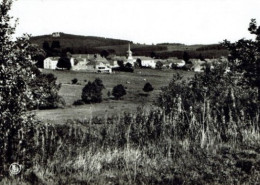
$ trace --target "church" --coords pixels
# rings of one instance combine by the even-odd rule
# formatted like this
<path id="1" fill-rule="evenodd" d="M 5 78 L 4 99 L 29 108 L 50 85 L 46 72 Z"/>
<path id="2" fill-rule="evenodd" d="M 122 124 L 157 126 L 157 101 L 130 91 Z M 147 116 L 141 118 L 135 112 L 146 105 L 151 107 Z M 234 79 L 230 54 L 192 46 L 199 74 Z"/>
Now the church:
<path id="1" fill-rule="evenodd" d="M 124 61 L 125 64 L 130 63 L 133 67 L 134 65 L 134 64 L 136 61 L 137 60 L 133 58 L 131 49 L 130 48 L 130 44 L 129 42 L 128 49 L 126 56 L 127 58 L 125 62 Z"/>

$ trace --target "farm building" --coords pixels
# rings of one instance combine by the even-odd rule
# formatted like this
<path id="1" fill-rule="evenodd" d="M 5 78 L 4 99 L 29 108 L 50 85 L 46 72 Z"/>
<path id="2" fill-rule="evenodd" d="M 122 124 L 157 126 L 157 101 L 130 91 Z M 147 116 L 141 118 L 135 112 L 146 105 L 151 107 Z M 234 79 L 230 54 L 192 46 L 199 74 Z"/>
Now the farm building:
<path id="1" fill-rule="evenodd" d="M 49 57 L 45 59 L 44 62 L 44 69 L 56 69 L 58 61 L 60 57 Z"/>

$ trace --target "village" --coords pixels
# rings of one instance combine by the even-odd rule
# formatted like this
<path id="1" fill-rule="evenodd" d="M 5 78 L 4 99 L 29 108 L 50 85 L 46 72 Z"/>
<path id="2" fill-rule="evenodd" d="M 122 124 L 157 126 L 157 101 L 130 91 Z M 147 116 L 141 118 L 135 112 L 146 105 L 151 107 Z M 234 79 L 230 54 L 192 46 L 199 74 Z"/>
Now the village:
<path id="1" fill-rule="evenodd" d="M 107 57 L 103 57 L 99 54 L 71 54 L 69 58 L 71 67 L 70 70 L 75 71 L 80 71 L 100 73 L 106 73 L 110 74 L 114 72 L 114 71 L 122 66 L 128 66 L 129 68 L 133 68 L 137 67 L 141 68 L 160 69 L 181 69 L 189 71 L 199 72 L 203 72 L 207 64 L 212 68 L 214 67 L 214 64 L 221 63 L 227 63 L 228 61 L 226 57 L 223 57 L 211 59 L 190 59 L 186 62 L 184 59 L 180 59 L 176 57 L 170 57 L 166 59 L 160 59 L 144 56 L 133 56 L 133 52 L 131 50 L 131 46 L 129 42 L 128 49 L 125 56 L 118 56 L 114 55 Z M 47 57 L 44 61 L 43 69 L 50 69 L 54 70 L 57 69 L 61 69 L 57 65 L 59 61 L 60 57 Z"/>
<path id="2" fill-rule="evenodd" d="M 0 0 L 0 157 L 0 185 L 183 185 L 197 185 L 226 184 L 235 185 L 260 184 L 260 36 L 259 13 L 260 1 L 254 0 L 243 1 L 219 0 L 213 1 L 195 0 L 191 1 L 172 0 L 167 1 L 101 0 L 97 1 L 87 0 L 71 1 L 65 0 L 53 1 L 33 0 Z"/>

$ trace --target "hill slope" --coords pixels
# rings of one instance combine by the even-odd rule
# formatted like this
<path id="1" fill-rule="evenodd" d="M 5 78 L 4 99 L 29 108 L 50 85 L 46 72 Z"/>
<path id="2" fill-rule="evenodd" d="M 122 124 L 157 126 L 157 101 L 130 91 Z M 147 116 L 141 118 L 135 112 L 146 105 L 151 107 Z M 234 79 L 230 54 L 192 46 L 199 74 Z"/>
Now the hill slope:
<path id="1" fill-rule="evenodd" d="M 182 58 L 184 51 L 188 52 L 192 58 L 197 58 L 202 55 L 206 58 L 216 58 L 220 56 L 227 56 L 228 52 L 222 47 L 218 44 L 208 45 L 187 45 L 175 43 L 163 43 L 155 45 L 135 44 L 131 41 L 127 40 L 114 39 L 101 37 L 87 36 L 83 36 L 61 33 L 53 33 L 55 34 L 46 35 L 31 37 L 31 42 L 38 45 L 44 49 L 49 56 L 58 55 L 64 50 L 69 51 L 73 53 L 81 53 L 79 54 L 88 53 L 100 53 L 105 50 L 109 53 L 113 53 L 117 55 L 125 55 L 128 48 L 128 44 L 131 43 L 131 50 L 133 51 L 133 55 L 156 56 L 154 57 L 162 58 L 175 57 Z"/>

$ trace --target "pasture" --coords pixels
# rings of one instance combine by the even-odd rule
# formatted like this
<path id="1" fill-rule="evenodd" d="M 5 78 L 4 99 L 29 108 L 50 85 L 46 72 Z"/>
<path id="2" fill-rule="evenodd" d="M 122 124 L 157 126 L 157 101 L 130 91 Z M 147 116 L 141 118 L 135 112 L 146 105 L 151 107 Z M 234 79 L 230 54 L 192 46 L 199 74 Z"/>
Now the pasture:
<path id="1" fill-rule="evenodd" d="M 61 109 L 45 110 L 40 110 L 34 111 L 40 120 L 51 122 L 62 123 L 69 119 L 87 119 L 92 116 L 103 117 L 105 114 L 109 116 L 122 113 L 123 112 L 135 112 L 138 106 L 144 106 L 148 109 L 153 106 L 154 101 L 160 92 L 161 87 L 168 85 L 172 78 L 173 74 L 180 73 L 186 78 L 192 77 L 194 74 L 193 72 L 170 70 L 142 69 L 136 69 L 134 73 L 118 72 L 111 74 L 101 74 L 84 72 L 68 71 L 64 71 L 48 70 L 44 69 L 43 73 L 53 73 L 57 78 L 57 82 L 62 84 L 59 94 L 63 97 L 67 106 Z M 78 106 L 73 106 L 73 102 L 81 98 L 82 89 L 88 81 L 93 81 L 97 78 L 101 78 L 105 87 L 103 91 L 103 102 L 98 104 L 89 104 Z M 107 96 L 109 90 L 112 95 L 112 88 L 117 85 L 122 83 L 126 88 L 127 94 L 120 100 L 114 100 Z M 152 92 L 146 93 L 142 90 L 146 82 L 151 82 L 154 89 Z M 72 84 L 71 80 L 75 78 L 78 79 L 77 84 Z M 148 96 L 144 96 L 144 94 L 148 94 Z"/>

